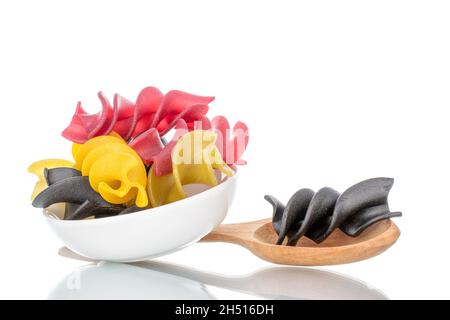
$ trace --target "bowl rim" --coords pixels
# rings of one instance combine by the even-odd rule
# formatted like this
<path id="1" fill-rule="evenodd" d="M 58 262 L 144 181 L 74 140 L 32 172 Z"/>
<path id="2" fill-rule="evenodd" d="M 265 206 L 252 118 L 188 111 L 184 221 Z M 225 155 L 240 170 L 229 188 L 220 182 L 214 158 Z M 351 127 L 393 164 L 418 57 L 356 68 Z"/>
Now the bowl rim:
<path id="1" fill-rule="evenodd" d="M 94 224 L 105 223 L 127 219 L 131 219 L 137 215 L 150 214 L 156 215 L 160 214 L 164 214 L 163 210 L 168 210 L 171 208 L 182 206 L 188 202 L 191 202 L 207 196 L 213 192 L 217 192 L 221 189 L 223 189 L 234 181 L 238 179 L 239 174 L 237 169 L 233 168 L 234 172 L 234 175 L 230 177 L 226 177 L 217 185 L 193 195 L 177 201 L 157 207 L 142 210 L 123 215 L 119 215 L 94 219 L 72 220 L 67 220 L 56 218 L 51 212 L 50 206 L 42 209 L 42 213 L 45 218 L 53 223 L 64 224 Z"/>

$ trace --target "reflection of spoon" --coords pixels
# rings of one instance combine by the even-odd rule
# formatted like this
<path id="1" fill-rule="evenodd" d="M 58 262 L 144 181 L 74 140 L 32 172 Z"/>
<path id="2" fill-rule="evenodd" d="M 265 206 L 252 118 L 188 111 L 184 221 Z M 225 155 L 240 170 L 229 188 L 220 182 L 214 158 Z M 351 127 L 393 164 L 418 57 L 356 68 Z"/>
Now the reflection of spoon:
<path id="1" fill-rule="evenodd" d="M 276 267 L 263 269 L 245 276 L 233 277 L 201 271 L 178 265 L 153 261 L 124 264 L 102 263 L 81 268 L 79 272 L 75 272 L 64 281 L 60 283 L 49 297 L 54 299 L 73 298 L 96 298 L 116 297 L 127 298 L 208 299 L 216 298 L 208 292 L 205 285 L 210 285 L 272 299 L 387 299 L 387 297 L 376 289 L 370 288 L 361 282 L 335 273 L 305 268 L 287 267 Z M 67 286 L 68 280 L 78 274 L 80 281 L 80 290 L 70 290 Z M 61 248 L 60 254 L 66 257 L 86 260 L 66 248 Z"/>
<path id="2" fill-rule="evenodd" d="M 397 226 L 390 220 L 381 221 L 369 227 L 357 237 L 349 237 L 337 228 L 324 242 L 318 244 L 304 237 L 294 246 L 275 245 L 278 237 L 272 226 L 271 218 L 252 222 L 233 224 L 224 224 L 220 225 L 200 241 L 216 241 L 234 243 L 242 246 L 248 249 L 261 258 L 272 262 L 281 264 L 311 266 L 339 264 L 357 261 L 369 258 L 381 253 L 391 246 L 398 239 L 400 232 Z"/>

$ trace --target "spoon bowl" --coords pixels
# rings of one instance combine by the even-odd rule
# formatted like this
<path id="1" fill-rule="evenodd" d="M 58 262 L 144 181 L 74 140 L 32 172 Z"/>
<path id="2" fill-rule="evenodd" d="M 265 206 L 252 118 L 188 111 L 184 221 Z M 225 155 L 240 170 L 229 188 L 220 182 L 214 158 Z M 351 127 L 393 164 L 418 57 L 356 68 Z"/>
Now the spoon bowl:
<path id="1" fill-rule="evenodd" d="M 276 245 L 278 237 L 272 225 L 271 219 L 262 219 L 264 220 L 235 224 L 229 224 L 221 225 L 212 232 L 202 239 L 202 241 L 212 242 L 216 241 L 234 243 L 242 246 L 248 249 L 253 253 L 263 259 L 277 264 L 311 266 L 342 264 L 363 260 L 378 255 L 390 247 L 399 237 L 400 231 L 396 225 L 390 220 L 381 221 L 369 227 L 357 237 L 350 237 L 337 228 L 325 241 L 318 244 L 305 237 L 301 238 L 296 246 Z"/>

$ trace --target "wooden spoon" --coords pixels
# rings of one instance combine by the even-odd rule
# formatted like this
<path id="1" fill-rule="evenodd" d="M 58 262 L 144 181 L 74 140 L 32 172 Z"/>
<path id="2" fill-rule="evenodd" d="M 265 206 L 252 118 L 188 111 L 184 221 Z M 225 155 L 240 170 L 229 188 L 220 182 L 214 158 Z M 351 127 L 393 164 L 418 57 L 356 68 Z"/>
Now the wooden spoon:
<path id="1" fill-rule="evenodd" d="M 318 244 L 305 237 L 301 238 L 296 246 L 275 245 L 278 237 L 272 225 L 271 218 L 251 222 L 234 224 L 221 224 L 200 241 L 207 242 L 225 242 L 237 244 L 243 246 L 262 259 L 279 264 L 309 266 L 331 265 L 348 263 L 363 260 L 378 255 L 395 243 L 401 232 L 391 220 L 383 220 L 369 227 L 357 237 L 349 237 L 337 228 L 323 243 Z"/>

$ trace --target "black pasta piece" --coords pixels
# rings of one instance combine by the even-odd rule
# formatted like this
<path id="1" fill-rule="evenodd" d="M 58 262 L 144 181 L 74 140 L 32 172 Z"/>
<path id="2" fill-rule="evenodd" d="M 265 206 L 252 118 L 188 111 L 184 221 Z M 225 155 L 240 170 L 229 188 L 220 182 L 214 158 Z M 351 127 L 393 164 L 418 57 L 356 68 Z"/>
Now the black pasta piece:
<path id="1" fill-rule="evenodd" d="M 360 182 L 346 190 L 339 198 L 336 203 L 334 213 L 330 224 L 326 232 L 322 235 L 323 239 L 330 235 L 337 226 L 347 234 L 351 236 L 357 236 L 366 228 L 370 225 L 381 220 L 401 216 L 401 212 L 390 212 L 388 204 L 388 196 L 394 182 L 393 178 L 375 178 Z"/>
<path id="2" fill-rule="evenodd" d="M 80 171 L 73 168 L 59 167 L 58 168 L 54 168 L 50 169 L 46 168 L 44 170 L 44 177 L 48 186 L 52 185 L 56 182 L 72 177 L 81 176 L 81 172 Z"/>
<path id="3" fill-rule="evenodd" d="M 138 212 L 149 208 L 144 207 L 142 208 L 135 205 L 130 207 L 129 207 L 123 210 L 119 213 L 119 215 L 123 215 L 131 213 Z"/>
<path id="4" fill-rule="evenodd" d="M 95 208 L 95 206 L 88 200 L 86 200 L 83 204 L 79 205 L 74 204 L 70 203 L 67 203 L 66 206 L 70 205 L 70 208 L 67 209 L 65 213 L 64 219 L 67 220 L 79 220 L 84 219 L 90 216 L 93 208 Z"/>
<path id="5" fill-rule="evenodd" d="M 83 204 L 79 205 L 79 207 L 75 210 L 66 216 L 65 215 L 65 220 L 79 220 L 94 216 L 96 218 L 104 217 L 108 217 L 117 215 L 124 210 L 123 206 L 114 205 L 104 206 L 99 206 L 92 203 L 87 199 Z"/>
<path id="6" fill-rule="evenodd" d="M 323 234 L 323 227 L 329 225 L 329 220 L 332 215 L 335 204 L 340 194 L 336 190 L 326 187 L 319 190 L 312 198 L 304 214 L 303 220 L 301 225 L 289 239 L 289 245 L 295 245 L 302 236 L 306 235 L 314 240 L 318 235 Z M 279 240 L 279 244 L 283 243 L 284 238 Z"/>
<path id="7" fill-rule="evenodd" d="M 126 214 L 147 209 L 134 206 L 127 208 L 125 206 L 112 204 L 104 200 L 98 193 L 94 191 L 90 185 L 88 177 L 82 177 L 81 172 L 72 168 L 59 167 L 61 168 L 44 169 L 44 177 L 49 187 L 39 194 L 33 201 L 33 206 L 38 207 L 46 207 L 55 203 L 65 202 L 66 206 L 64 216 L 64 220 L 79 220 L 91 217 L 100 218 Z"/>
<path id="8" fill-rule="evenodd" d="M 103 207 L 111 206 L 111 204 L 104 200 L 101 195 L 94 191 L 90 185 L 88 176 L 76 176 L 63 179 L 53 183 L 36 196 L 32 203 L 33 207 L 44 208 L 56 203 L 72 203 L 82 205 L 86 200 L 98 206 L 105 206 Z"/>
<path id="9" fill-rule="evenodd" d="M 103 212 L 99 212 L 95 214 L 95 218 L 100 218 L 107 217 L 115 215 L 123 215 L 137 212 L 142 211 L 147 209 L 149 208 L 145 207 L 142 208 L 135 205 L 132 206 L 127 208 L 123 207 L 118 211 L 113 211 L 109 212 L 106 210 Z"/>
<path id="10" fill-rule="evenodd" d="M 303 223 L 305 214 L 309 204 L 314 195 L 314 191 L 310 189 L 301 189 L 294 194 L 289 200 L 285 208 L 282 216 L 279 236 L 277 244 L 281 244 L 286 236 L 290 238 L 295 235 L 295 230 L 301 227 L 302 222 Z"/>
<path id="11" fill-rule="evenodd" d="M 373 178 L 354 185 L 341 194 L 331 188 L 326 187 L 321 189 L 316 193 L 309 189 L 301 189 L 293 195 L 286 206 L 272 196 L 265 196 L 266 200 L 273 205 L 273 215 L 272 224 L 279 237 L 276 244 L 282 244 L 287 235 L 287 245 L 295 246 L 301 237 L 305 236 L 318 243 L 324 241 L 337 227 L 349 236 L 356 237 L 368 227 L 376 222 L 394 217 L 401 216 L 401 212 L 390 212 L 387 199 L 394 180 L 390 178 Z"/>
<path id="12" fill-rule="evenodd" d="M 81 176 L 81 172 L 75 169 L 71 168 L 61 167 L 57 167 L 59 168 L 54 168 L 50 169 L 46 168 L 44 170 L 44 177 L 48 186 L 49 186 L 58 181 L 71 177 L 77 176 Z M 79 204 L 71 203 L 66 203 L 65 208 L 64 215 L 64 219 L 66 219 L 76 211 L 80 206 Z"/>
<path id="13" fill-rule="evenodd" d="M 79 208 L 80 206 L 79 204 L 71 203 L 66 203 L 65 205 L 64 216 L 64 220 L 69 220 L 69 217 L 73 215 Z"/>
<path id="14" fill-rule="evenodd" d="M 285 209 L 285 207 L 283 203 L 273 196 L 269 195 L 265 195 L 265 200 L 272 204 L 273 208 L 273 215 L 272 222 L 273 226 L 277 233 L 278 234 L 280 233 L 281 225 L 281 221 L 283 217 L 283 213 Z"/>

